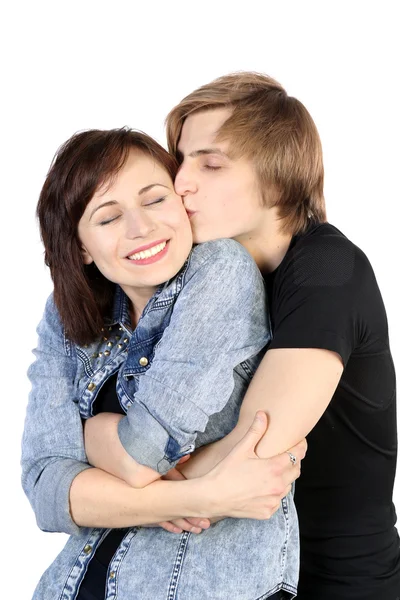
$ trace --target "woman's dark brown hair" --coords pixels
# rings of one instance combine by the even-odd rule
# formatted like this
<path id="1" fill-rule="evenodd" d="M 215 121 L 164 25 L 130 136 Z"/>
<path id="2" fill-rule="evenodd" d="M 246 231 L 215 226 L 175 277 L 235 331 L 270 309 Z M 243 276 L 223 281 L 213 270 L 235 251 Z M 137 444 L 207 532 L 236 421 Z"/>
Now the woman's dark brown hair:
<path id="1" fill-rule="evenodd" d="M 49 266 L 54 285 L 54 300 L 62 321 L 66 335 L 71 340 L 81 345 L 90 343 L 99 336 L 104 323 L 104 319 L 111 311 L 115 285 L 105 278 L 94 264 L 84 266 L 80 241 L 78 235 L 78 225 L 87 205 L 98 188 L 104 184 L 111 183 L 127 160 L 130 150 L 135 149 L 151 157 L 167 171 L 174 181 L 177 170 L 177 164 L 174 158 L 154 140 L 145 134 L 128 128 L 108 130 L 90 130 L 77 133 L 61 146 L 54 158 L 42 189 L 37 208 L 41 236 L 45 250 L 45 263 Z"/>

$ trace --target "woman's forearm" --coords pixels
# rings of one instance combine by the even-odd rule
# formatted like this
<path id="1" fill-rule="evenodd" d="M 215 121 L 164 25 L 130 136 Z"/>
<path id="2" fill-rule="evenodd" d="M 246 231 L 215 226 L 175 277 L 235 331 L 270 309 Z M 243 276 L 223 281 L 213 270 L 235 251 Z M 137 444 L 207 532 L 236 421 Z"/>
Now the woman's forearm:
<path id="1" fill-rule="evenodd" d="M 99 469 L 93 468 L 82 471 L 73 480 L 70 489 L 70 512 L 75 523 L 80 526 L 112 527 L 122 527 L 149 524 L 193 517 L 208 518 L 227 516 L 235 518 L 265 519 L 270 517 L 276 509 L 281 498 L 287 494 L 293 481 L 299 476 L 300 470 L 299 465 L 292 466 L 286 455 L 270 459 L 257 458 L 254 449 L 266 431 L 267 423 L 265 413 L 258 413 L 248 431 L 225 458 L 221 461 L 207 475 L 189 480 L 175 481 L 158 480 L 142 489 L 134 489 L 126 483 Z M 306 447 L 296 449 L 298 458 L 304 458 Z"/>
<path id="2" fill-rule="evenodd" d="M 91 465 L 104 471 L 127 483 L 132 487 L 137 488 L 143 488 L 161 477 L 159 473 L 150 468 L 138 463 L 130 456 L 122 445 L 119 438 L 118 431 L 118 424 L 122 418 L 122 415 L 114 413 L 102 413 L 90 418 L 86 421 L 84 429 L 85 449 L 88 460 Z"/>
<path id="3" fill-rule="evenodd" d="M 180 517 L 205 517 L 213 513 L 212 502 L 208 502 L 208 498 L 212 499 L 212 491 L 205 480 L 179 481 L 157 481 L 141 489 L 134 489 L 123 481 L 97 468 L 92 468 L 84 471 L 75 477 L 70 488 L 70 510 L 72 518 L 77 525 L 87 527 L 116 528 L 143 525 L 176 519 Z"/>

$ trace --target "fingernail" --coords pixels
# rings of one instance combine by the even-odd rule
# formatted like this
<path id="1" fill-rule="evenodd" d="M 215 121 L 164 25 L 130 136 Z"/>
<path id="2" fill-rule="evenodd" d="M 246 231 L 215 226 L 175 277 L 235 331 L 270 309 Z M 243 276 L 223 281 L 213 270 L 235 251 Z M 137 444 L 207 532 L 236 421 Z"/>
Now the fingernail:
<path id="1" fill-rule="evenodd" d="M 197 527 L 193 527 L 189 530 L 193 533 L 196 533 L 197 534 L 201 532 L 201 529 Z"/>
<path id="2" fill-rule="evenodd" d="M 203 527 L 208 527 L 208 521 L 204 520 L 202 520 L 199 522 L 199 526 L 205 528 Z"/>

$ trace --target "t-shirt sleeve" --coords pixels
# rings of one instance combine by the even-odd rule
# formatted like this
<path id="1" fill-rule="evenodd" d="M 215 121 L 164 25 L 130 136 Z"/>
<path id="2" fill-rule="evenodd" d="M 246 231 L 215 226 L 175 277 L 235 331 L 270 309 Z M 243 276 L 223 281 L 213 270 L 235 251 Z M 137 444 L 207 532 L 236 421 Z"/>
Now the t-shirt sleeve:
<path id="1" fill-rule="evenodd" d="M 282 264 L 282 269 L 277 272 L 273 290 L 273 337 L 269 348 L 318 348 L 330 350 L 339 354 L 345 366 L 353 350 L 357 347 L 363 331 L 365 308 L 368 301 L 368 291 L 371 285 L 376 285 L 372 269 L 366 256 L 344 236 L 329 235 L 316 239 L 304 240 L 290 251 L 290 258 Z"/>

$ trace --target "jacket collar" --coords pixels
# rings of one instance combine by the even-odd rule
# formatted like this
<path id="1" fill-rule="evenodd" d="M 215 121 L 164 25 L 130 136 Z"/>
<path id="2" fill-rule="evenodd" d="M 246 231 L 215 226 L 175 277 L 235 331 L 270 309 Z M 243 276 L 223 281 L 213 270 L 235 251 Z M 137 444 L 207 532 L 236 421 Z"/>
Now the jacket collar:
<path id="1" fill-rule="evenodd" d="M 161 295 L 163 301 L 176 297 L 182 289 L 184 277 L 188 268 L 190 260 L 190 255 L 177 275 L 163 284 L 160 285 L 155 293 L 147 304 L 143 312 L 143 315 L 155 304 Z M 129 298 L 118 284 L 115 286 L 115 291 L 111 318 L 107 317 L 105 319 L 105 324 L 110 326 L 120 324 L 131 327 L 131 322 L 129 306 Z"/>

